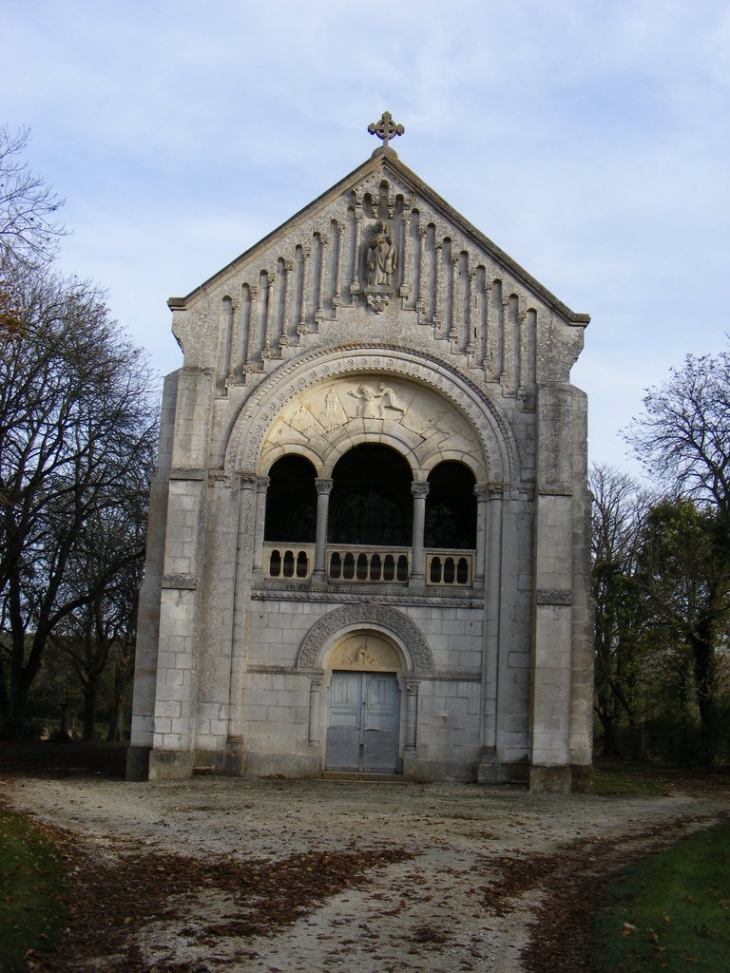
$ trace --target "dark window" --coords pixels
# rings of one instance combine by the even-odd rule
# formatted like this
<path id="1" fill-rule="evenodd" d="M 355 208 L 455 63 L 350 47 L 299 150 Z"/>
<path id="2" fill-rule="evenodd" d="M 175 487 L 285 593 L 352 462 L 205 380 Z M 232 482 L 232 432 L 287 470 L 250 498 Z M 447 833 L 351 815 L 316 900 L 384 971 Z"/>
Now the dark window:
<path id="1" fill-rule="evenodd" d="M 474 549 L 476 545 L 476 522 L 477 504 L 473 489 L 476 481 L 470 470 L 460 462 L 446 460 L 434 468 L 428 478 L 429 490 L 426 502 L 425 547 L 429 549 Z M 453 571 L 453 564 L 449 570 Z"/>
<path id="2" fill-rule="evenodd" d="M 274 463 L 269 472 L 270 482 L 266 498 L 265 541 L 276 542 L 314 543 L 316 535 L 316 516 L 317 502 L 314 466 L 304 457 L 292 455 L 283 458 Z"/>
<path id="3" fill-rule="evenodd" d="M 412 517 L 411 472 L 407 462 L 400 454 L 391 448 L 375 444 L 363 444 L 352 449 L 339 460 L 333 471 L 334 485 L 330 499 L 328 537 L 330 543 L 393 546 L 410 546 L 412 542 Z"/>

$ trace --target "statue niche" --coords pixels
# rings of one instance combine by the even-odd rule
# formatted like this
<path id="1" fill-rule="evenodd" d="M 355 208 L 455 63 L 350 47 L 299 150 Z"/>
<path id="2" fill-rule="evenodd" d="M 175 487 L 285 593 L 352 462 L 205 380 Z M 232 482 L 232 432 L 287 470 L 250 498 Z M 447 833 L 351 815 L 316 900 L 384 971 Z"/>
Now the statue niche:
<path id="1" fill-rule="evenodd" d="M 397 265 L 397 254 L 392 235 L 390 224 L 385 221 L 380 221 L 375 227 L 368 244 L 367 257 L 367 284 L 364 289 L 365 296 L 369 307 L 378 314 L 387 308 L 394 290 Z"/>

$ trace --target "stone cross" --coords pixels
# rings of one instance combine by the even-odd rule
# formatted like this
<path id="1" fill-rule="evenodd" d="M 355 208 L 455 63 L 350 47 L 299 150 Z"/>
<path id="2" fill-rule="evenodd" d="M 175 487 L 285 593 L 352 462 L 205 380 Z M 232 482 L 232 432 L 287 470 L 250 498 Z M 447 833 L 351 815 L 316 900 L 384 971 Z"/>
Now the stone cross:
<path id="1" fill-rule="evenodd" d="M 385 111 L 378 123 L 371 123 L 368 127 L 369 134 L 376 134 L 383 142 L 383 149 L 387 150 L 389 140 L 404 133 L 405 129 L 402 124 L 394 124 L 390 112 Z"/>

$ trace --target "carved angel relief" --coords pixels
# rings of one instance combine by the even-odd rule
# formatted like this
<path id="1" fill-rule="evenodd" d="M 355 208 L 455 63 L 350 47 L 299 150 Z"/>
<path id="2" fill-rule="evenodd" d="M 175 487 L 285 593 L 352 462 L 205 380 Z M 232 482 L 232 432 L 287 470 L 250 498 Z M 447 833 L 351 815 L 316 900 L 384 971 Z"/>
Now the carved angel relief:
<path id="1" fill-rule="evenodd" d="M 433 439 L 440 444 L 449 444 L 449 448 L 467 452 L 480 449 L 473 430 L 463 416 L 430 392 L 401 381 L 380 379 L 376 376 L 338 380 L 309 389 L 297 396 L 279 416 L 268 438 L 270 445 L 277 445 L 302 438 L 313 444 L 317 439 L 329 441 L 337 433 L 356 420 L 376 420 L 403 427 L 403 440 L 413 444 L 413 435 L 424 441 Z"/>
<path id="2" fill-rule="evenodd" d="M 364 637 L 360 636 L 350 637 L 337 648 L 331 661 L 332 668 L 360 670 L 389 670 L 401 668 L 397 654 L 385 640 L 373 635 Z"/>

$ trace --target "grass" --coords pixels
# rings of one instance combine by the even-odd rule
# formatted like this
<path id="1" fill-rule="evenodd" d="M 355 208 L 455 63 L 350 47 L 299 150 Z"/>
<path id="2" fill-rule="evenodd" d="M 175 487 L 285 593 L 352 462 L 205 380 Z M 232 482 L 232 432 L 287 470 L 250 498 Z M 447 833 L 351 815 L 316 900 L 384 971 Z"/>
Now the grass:
<path id="1" fill-rule="evenodd" d="M 667 783 L 648 775 L 642 770 L 634 770 L 626 765 L 614 768 L 606 766 L 596 765 L 594 769 L 593 782 L 593 793 L 600 796 L 625 797 L 643 797 L 647 798 L 661 796 L 667 794 Z"/>
<path id="2" fill-rule="evenodd" d="M 44 952 L 55 948 L 67 918 L 67 913 L 64 901 L 61 857 L 53 844 L 22 815 L 0 810 L 0 939 L 2 946 L 0 953 L 0 972 L 15 973 L 26 969 L 25 956 L 29 950 Z"/>
<path id="3" fill-rule="evenodd" d="M 595 918 L 596 939 L 595 964 L 602 973 L 638 973 L 642 971 L 667 971 L 671 973 L 712 973 L 727 969 L 730 952 L 730 821 L 686 839 L 666 851 L 652 856 L 634 865 L 608 889 L 608 903 Z"/>

